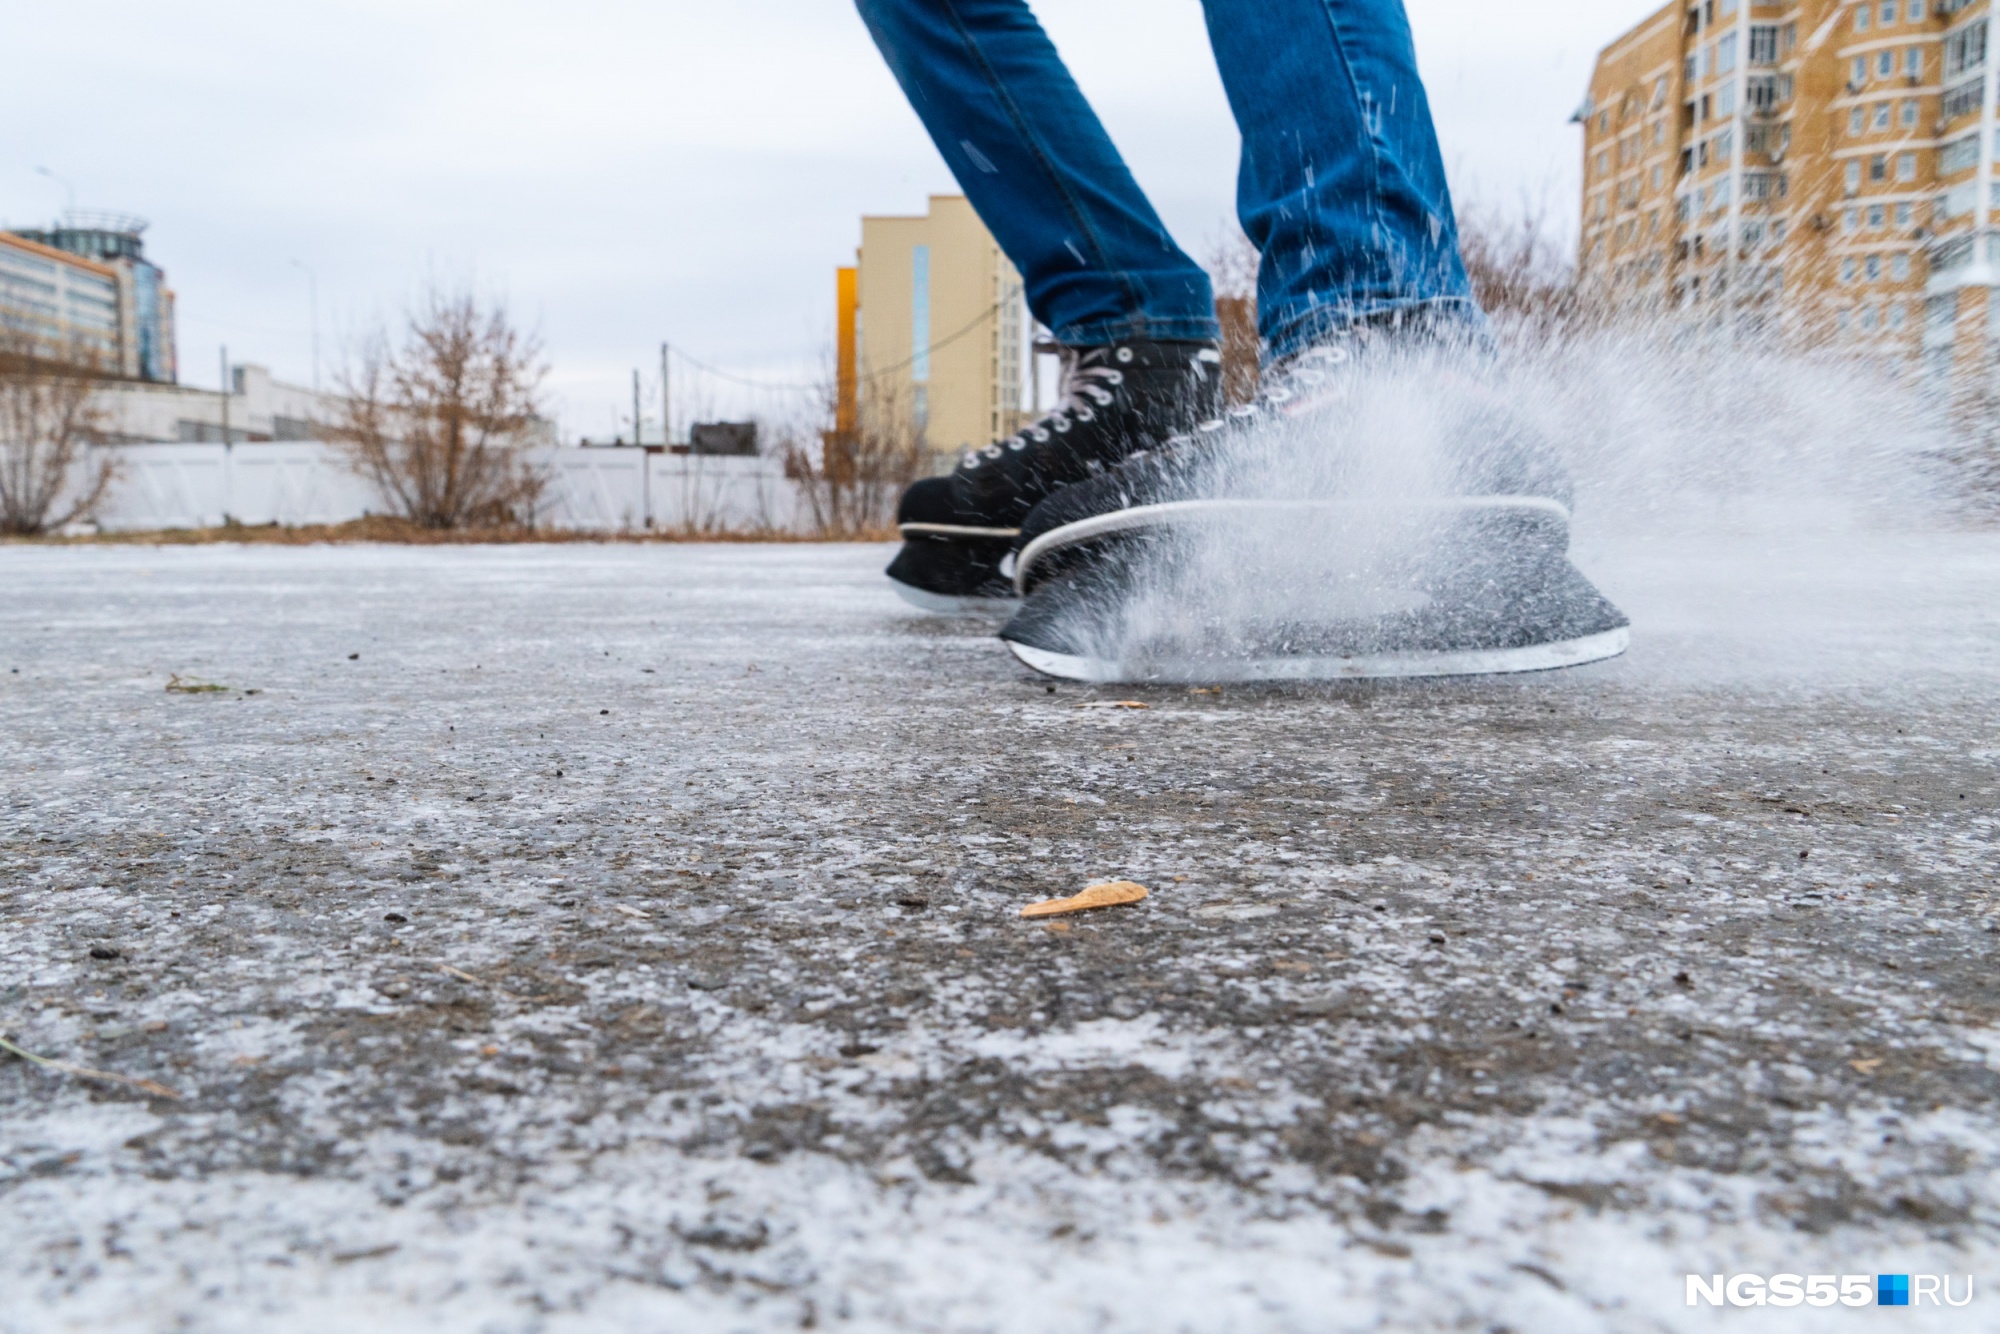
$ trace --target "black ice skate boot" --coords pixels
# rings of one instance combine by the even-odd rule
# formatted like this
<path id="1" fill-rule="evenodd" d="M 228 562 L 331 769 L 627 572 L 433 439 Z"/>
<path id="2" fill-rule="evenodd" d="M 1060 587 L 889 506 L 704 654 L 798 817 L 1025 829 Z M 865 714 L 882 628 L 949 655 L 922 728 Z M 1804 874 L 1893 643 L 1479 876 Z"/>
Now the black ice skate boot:
<path id="1" fill-rule="evenodd" d="M 1373 324 L 1352 328 L 1275 368 L 1257 402 L 1199 426 L 1043 502 L 1023 521 L 1013 575 L 1024 602 L 1000 635 L 1023 662 L 1050 674 L 1083 679 L 1196 681 L 1441 675 L 1529 670 L 1593 661 L 1624 650 L 1628 622 L 1567 560 L 1570 487 L 1561 463 L 1510 411 L 1491 380 L 1491 358 L 1481 330 Z M 1343 467 L 1344 442 L 1368 391 L 1379 414 L 1385 384 L 1422 401 L 1435 463 L 1423 486 L 1382 485 L 1365 464 Z"/>
<path id="2" fill-rule="evenodd" d="M 1062 488 L 1099 474 L 1135 453 L 1160 447 L 1167 439 L 1214 414 L 1220 401 L 1220 355 L 1212 343 L 1132 340 L 1107 345 L 1064 349 L 1059 402 L 1048 415 L 1005 440 L 966 454 L 950 475 L 914 482 L 899 503 L 898 524 L 905 543 L 887 571 L 897 592 L 916 606 L 940 612 L 1004 608 L 1016 593 L 1001 568 L 1014 547 L 1022 520 L 1039 503 Z"/>

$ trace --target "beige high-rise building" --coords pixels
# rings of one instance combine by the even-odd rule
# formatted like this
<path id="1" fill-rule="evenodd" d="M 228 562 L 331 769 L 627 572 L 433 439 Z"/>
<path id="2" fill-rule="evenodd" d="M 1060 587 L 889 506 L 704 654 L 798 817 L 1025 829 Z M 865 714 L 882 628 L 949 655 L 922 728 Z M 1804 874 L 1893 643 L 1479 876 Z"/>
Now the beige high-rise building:
<path id="1" fill-rule="evenodd" d="M 1992 120 L 2000 62 L 1989 58 L 1989 0 L 1801 0 L 1782 4 L 1732 0 L 1676 0 L 1604 49 L 1579 118 L 1585 129 L 1581 264 L 1583 275 L 1625 301 L 1727 313 L 1749 329 L 1770 328 L 1923 358 L 1933 372 L 1985 362 L 1999 315 L 1995 234 L 2000 217 Z"/>
<path id="2" fill-rule="evenodd" d="M 1021 420 L 1023 301 L 1019 276 L 963 196 L 931 196 L 926 216 L 864 216 L 857 265 L 854 339 L 859 412 L 864 429 L 917 430 L 940 466 L 963 449 L 980 448 L 1017 430 Z"/>

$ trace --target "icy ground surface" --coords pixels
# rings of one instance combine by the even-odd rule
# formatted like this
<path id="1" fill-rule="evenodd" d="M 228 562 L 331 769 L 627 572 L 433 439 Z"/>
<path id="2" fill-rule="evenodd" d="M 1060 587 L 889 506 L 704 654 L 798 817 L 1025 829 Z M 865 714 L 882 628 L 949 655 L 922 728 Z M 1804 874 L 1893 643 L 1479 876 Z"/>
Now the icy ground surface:
<path id="1" fill-rule="evenodd" d="M 881 548 L 0 549 L 0 1027 L 33 1052 L 172 1086 L 182 1102 L 0 1063 L 0 1330 L 137 1330 L 1514 1330 L 1859 1329 L 1878 1312 L 1686 1309 L 1686 1272 L 1976 1274 L 1976 1306 L 1886 1316 L 1913 1330 L 2000 1328 L 2000 972 L 1996 967 L 2000 533 L 1769 542 L 1730 537 L 1585 550 L 1583 563 L 1637 623 L 1627 659 L 1564 675 L 1409 686 L 1049 691 L 977 627 L 908 614 L 880 583 Z M 1147 903 L 1054 927 L 1019 920 L 1020 905 L 1114 876 L 1152 886 Z M 231 689 L 168 694 L 171 673 Z"/>

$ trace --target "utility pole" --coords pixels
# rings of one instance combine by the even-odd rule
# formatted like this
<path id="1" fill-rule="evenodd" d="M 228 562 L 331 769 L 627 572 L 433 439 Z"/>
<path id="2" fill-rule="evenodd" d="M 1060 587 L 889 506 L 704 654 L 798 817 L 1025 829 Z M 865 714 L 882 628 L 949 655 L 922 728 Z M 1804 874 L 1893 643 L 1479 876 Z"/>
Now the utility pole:
<path id="1" fill-rule="evenodd" d="M 232 391 L 232 385 L 227 347 L 223 345 L 220 350 L 220 366 L 222 393 L 221 414 L 221 431 L 223 443 L 227 446 L 231 443 L 230 414 L 230 403 Z"/>
<path id="2" fill-rule="evenodd" d="M 662 380 L 662 445 L 671 447 L 670 386 L 670 349 L 668 343 L 662 342 L 660 349 Z"/>
<path id="3" fill-rule="evenodd" d="M 632 400 L 634 423 L 634 446 L 643 446 L 643 436 L 641 410 L 641 395 L 640 372 L 635 367 L 632 373 Z"/>

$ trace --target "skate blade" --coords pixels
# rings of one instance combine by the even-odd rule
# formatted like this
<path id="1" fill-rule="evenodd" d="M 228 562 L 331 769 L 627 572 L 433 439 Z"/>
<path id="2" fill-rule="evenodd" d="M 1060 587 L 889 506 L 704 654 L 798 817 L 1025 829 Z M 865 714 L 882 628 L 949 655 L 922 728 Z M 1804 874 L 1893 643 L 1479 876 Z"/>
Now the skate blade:
<path id="1" fill-rule="evenodd" d="M 903 601 L 932 615 L 998 617 L 1009 616 L 1019 608 L 1019 598 L 960 596 L 941 594 L 918 588 L 891 578 L 890 585 Z"/>
<path id="2" fill-rule="evenodd" d="M 1502 495 L 1414 499 L 1367 497 L 1333 500 L 1208 499 L 1167 502 L 1113 511 L 1058 527 L 1037 537 L 1018 553 L 1012 574 L 1017 592 L 1026 594 L 1035 568 L 1063 549 L 1109 535 L 1150 529 L 1191 530 L 1283 523 L 1297 527 L 1318 524 L 1333 530 L 1355 523 L 1435 527 L 1459 516 L 1513 514 L 1558 521 L 1566 530 L 1571 513 L 1562 503 L 1545 497 Z"/>
<path id="3" fill-rule="evenodd" d="M 1421 678 L 1507 674 L 1554 670 L 1605 660 L 1623 654 L 1629 646 L 1629 628 L 1621 627 L 1568 640 L 1503 649 L 1386 652 L 1345 656 L 1290 655 L 1202 656 L 1177 661 L 1150 657 L 1139 663 L 1053 651 L 1009 640 L 1003 641 L 1019 660 L 1036 671 L 1056 678 L 1104 684 L 1204 684 L 1249 682 Z"/>

